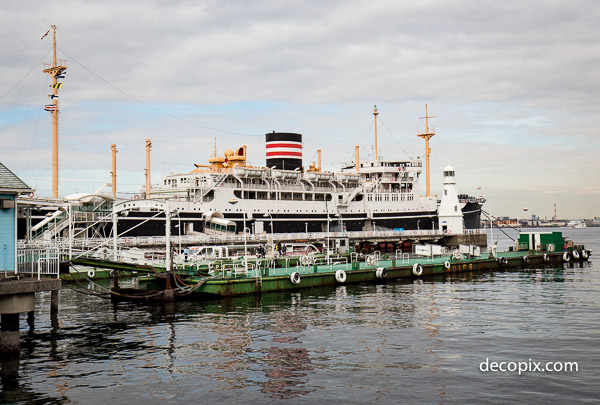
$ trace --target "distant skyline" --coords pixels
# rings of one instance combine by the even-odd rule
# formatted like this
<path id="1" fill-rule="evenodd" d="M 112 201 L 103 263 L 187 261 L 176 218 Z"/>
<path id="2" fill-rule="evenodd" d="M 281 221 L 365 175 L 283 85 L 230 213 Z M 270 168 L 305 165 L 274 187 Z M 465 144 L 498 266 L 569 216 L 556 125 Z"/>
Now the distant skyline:
<path id="1" fill-rule="evenodd" d="M 303 133 L 305 167 L 316 158 L 316 149 L 322 149 L 323 168 L 333 171 L 354 158 L 354 145 L 360 145 L 361 159 L 373 156 L 373 105 L 378 105 L 379 154 L 384 160 L 424 156 L 424 142 L 415 135 L 423 131 L 426 102 L 436 134 L 431 140 L 431 187 L 434 194 L 442 192 L 442 169 L 449 164 L 455 168 L 458 192 L 487 197 L 484 209 L 500 216 L 552 218 L 556 202 L 559 218 L 590 218 L 600 215 L 600 136 L 598 132 L 600 104 L 600 48 L 597 37 L 600 9 L 594 1 L 426 1 L 413 4 L 394 1 L 255 1 L 135 1 L 124 2 L 108 1 L 82 1 L 5 3 L 0 10 L 3 24 L 0 88 L 0 138 L 4 144 L 0 160 L 43 196 L 51 196 L 51 116 L 43 110 L 50 84 L 41 62 L 51 62 L 51 36 L 39 40 L 52 24 L 57 25 L 58 58 L 66 60 L 67 73 L 60 91 L 60 195 L 94 190 L 111 180 L 111 143 L 118 144 L 118 192 L 138 193 L 144 184 L 145 138 L 152 139 L 152 183 L 172 171 L 192 171 L 195 163 L 206 163 L 212 153 L 215 136 L 219 153 L 247 144 L 250 163 L 265 164 L 264 133 L 275 131 Z M 420 187 L 425 193 L 424 175 Z"/>

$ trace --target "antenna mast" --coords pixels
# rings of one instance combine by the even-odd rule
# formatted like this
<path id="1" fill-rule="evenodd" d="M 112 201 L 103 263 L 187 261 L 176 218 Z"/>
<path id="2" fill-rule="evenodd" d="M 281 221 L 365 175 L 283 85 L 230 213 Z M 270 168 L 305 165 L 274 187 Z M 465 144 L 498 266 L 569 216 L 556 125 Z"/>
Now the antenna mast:
<path id="1" fill-rule="evenodd" d="M 51 28 L 53 31 L 53 60 L 52 65 L 46 64 L 47 68 L 42 71 L 48 74 L 52 79 L 52 83 L 50 86 L 52 89 L 52 94 L 48 96 L 51 98 L 51 104 L 46 105 L 45 110 L 50 111 L 52 115 L 53 132 L 52 153 L 52 197 L 56 199 L 58 196 L 58 186 L 59 182 L 58 173 L 59 169 L 58 144 L 58 115 L 59 111 L 58 106 L 58 90 L 62 84 L 57 82 L 57 79 L 65 76 L 61 76 L 67 68 L 62 60 L 57 65 L 56 48 L 56 26 L 52 24 Z M 43 39 L 48 33 L 48 32 L 41 38 Z"/>
<path id="2" fill-rule="evenodd" d="M 379 160 L 378 159 L 378 150 L 377 141 L 378 143 L 377 134 L 377 115 L 379 114 L 377 108 L 375 104 L 374 106 L 373 114 L 374 116 L 374 125 L 375 145 L 375 161 Z"/>
<path id="3" fill-rule="evenodd" d="M 435 131 L 430 132 L 428 125 L 428 118 L 433 118 L 436 116 L 428 116 L 427 109 L 427 103 L 426 106 L 426 113 L 425 117 L 421 117 L 420 119 L 426 119 L 426 129 L 425 133 L 418 134 L 417 136 L 425 139 L 425 146 L 426 168 L 426 197 L 430 197 L 430 156 L 431 150 L 429 147 L 429 139 L 435 135 Z"/>

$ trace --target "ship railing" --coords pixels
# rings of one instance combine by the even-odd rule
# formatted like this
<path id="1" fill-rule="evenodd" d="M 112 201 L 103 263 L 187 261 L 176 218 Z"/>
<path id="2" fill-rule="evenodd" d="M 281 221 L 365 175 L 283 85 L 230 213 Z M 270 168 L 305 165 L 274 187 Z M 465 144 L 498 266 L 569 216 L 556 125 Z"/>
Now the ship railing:
<path id="1" fill-rule="evenodd" d="M 441 232 L 433 230 L 399 230 L 393 231 L 358 231 L 328 232 L 269 233 L 251 234 L 247 233 L 245 239 L 243 234 L 211 235 L 204 234 L 196 235 L 172 235 L 171 242 L 178 246 L 208 243 L 212 244 L 239 243 L 247 242 L 254 243 L 267 243 L 271 238 L 274 242 L 283 241 L 322 240 L 328 238 L 349 238 L 353 239 L 404 236 L 415 237 L 419 236 L 424 237 L 430 236 L 435 237 L 440 236 Z M 117 237 L 117 246 L 166 246 L 166 236 L 125 236 Z M 112 247 L 112 238 L 87 237 L 83 238 L 72 238 L 72 246 L 90 248 L 104 246 Z M 35 247 L 42 248 L 46 246 L 68 246 L 68 238 L 60 237 L 50 241 L 40 240 L 18 241 L 18 247 Z M 480 234 L 482 230 L 474 229 L 464 233 L 473 234 Z"/>
<path id="2" fill-rule="evenodd" d="M 342 267 L 347 270 L 351 270 L 351 260 L 347 257 L 340 256 L 338 257 L 326 257 L 316 258 L 314 265 L 329 266 L 330 271 L 331 269 L 332 271 L 335 265 L 338 270 Z M 345 266 L 339 266 L 343 264 Z"/>

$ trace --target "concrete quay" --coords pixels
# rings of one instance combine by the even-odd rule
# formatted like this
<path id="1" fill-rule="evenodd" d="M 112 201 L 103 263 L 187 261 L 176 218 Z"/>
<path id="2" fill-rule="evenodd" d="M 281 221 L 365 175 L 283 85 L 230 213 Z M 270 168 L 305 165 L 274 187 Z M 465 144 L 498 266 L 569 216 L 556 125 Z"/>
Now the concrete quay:
<path id="1" fill-rule="evenodd" d="M 51 291 L 51 317 L 56 318 L 58 311 L 58 292 L 61 287 L 61 279 L 41 279 L 26 277 L 22 275 L 15 275 L 13 271 L 12 272 L 0 273 L 0 320 L 1 324 L 0 337 L 0 352 L 3 356 L 11 354 L 19 354 L 20 348 L 19 313 L 28 313 L 28 320 L 30 327 L 33 327 L 35 303 L 35 293 L 45 291 Z"/>

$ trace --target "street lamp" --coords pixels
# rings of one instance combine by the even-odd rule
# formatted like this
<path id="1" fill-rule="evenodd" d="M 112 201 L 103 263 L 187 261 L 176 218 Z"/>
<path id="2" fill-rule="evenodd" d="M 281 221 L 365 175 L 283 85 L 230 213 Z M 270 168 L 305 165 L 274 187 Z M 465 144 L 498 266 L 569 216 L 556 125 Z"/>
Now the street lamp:
<path id="1" fill-rule="evenodd" d="M 490 225 L 490 238 L 491 240 L 489 244 L 488 245 L 488 250 L 492 250 L 493 253 L 493 217 L 491 213 L 492 213 L 492 207 L 488 204 L 490 203 L 485 203 L 488 205 L 489 209 L 489 213 L 487 213 L 488 218 Z"/>
<path id="2" fill-rule="evenodd" d="M 246 215 L 244 207 L 243 207 L 242 211 L 243 217 L 243 224 L 244 230 L 243 228 L 244 248 L 244 266 L 245 272 L 247 275 L 248 271 L 248 267 L 247 248 L 247 244 L 246 229 L 247 231 L 246 222 Z M 231 205 L 235 205 L 238 201 L 235 197 L 228 201 Z M 243 205 L 243 200 L 242 203 Z"/>
<path id="3" fill-rule="evenodd" d="M 342 215 L 338 212 L 335 216 L 339 219 L 338 224 L 340 227 L 340 231 L 343 235 L 344 232 L 343 219 Z"/>
<path id="4" fill-rule="evenodd" d="M 330 247 L 329 239 L 330 235 L 330 220 L 329 211 L 327 211 L 327 263 L 329 264 L 330 257 L 329 253 Z"/>
<path id="5" fill-rule="evenodd" d="M 271 230 L 272 235 L 274 233 L 273 226 L 273 219 L 271 214 L 270 213 L 266 213 L 262 216 L 265 218 L 270 218 Z"/>

